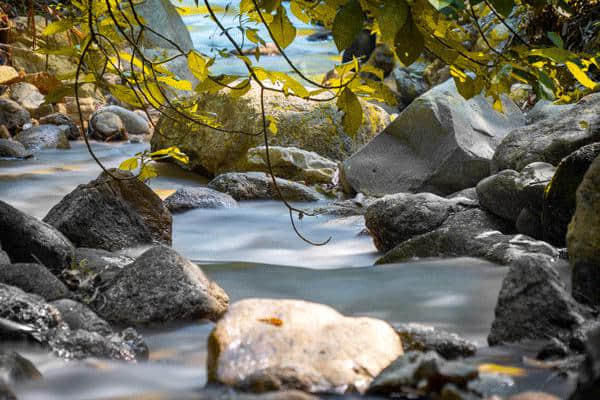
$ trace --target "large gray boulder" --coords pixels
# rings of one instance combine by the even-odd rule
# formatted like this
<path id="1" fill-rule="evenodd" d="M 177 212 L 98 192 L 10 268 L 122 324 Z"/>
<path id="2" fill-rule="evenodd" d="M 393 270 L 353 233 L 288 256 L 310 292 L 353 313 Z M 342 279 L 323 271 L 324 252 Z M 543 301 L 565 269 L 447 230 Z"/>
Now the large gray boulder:
<path id="1" fill-rule="evenodd" d="M 205 318 L 216 320 L 226 311 L 229 301 L 227 294 L 218 285 L 207 278 L 199 267 L 166 246 L 155 246 L 144 253 L 114 278 L 101 292 L 94 307 L 97 313 L 109 322 L 124 325 L 140 325 L 173 321 L 189 321 Z"/>
<path id="2" fill-rule="evenodd" d="M 15 140 L 21 142 L 27 150 L 38 151 L 45 148 L 56 149 L 69 149 L 70 147 L 68 137 L 69 127 L 65 125 L 55 126 L 57 125 L 39 125 L 22 131 L 15 136 Z"/>
<path id="3" fill-rule="evenodd" d="M 93 115 L 89 123 L 87 134 L 91 138 L 102 141 L 121 140 L 126 140 L 128 137 L 124 126 L 121 119 L 115 114 L 111 112 L 104 112 Z"/>
<path id="4" fill-rule="evenodd" d="M 35 218 L 25 214 L 4 202 L 0 201 L 0 241 L 13 263 L 43 263 L 53 274 L 58 275 L 71 264 L 74 248 L 71 242 L 60 232 L 52 226 Z"/>
<path id="5" fill-rule="evenodd" d="M 600 156 L 598 156 L 589 168 L 577 190 L 576 199 L 576 209 L 568 229 L 567 240 L 569 258 L 573 266 L 572 284 L 574 297 L 578 300 L 596 307 L 600 307 Z"/>
<path id="6" fill-rule="evenodd" d="M 18 133 L 26 123 L 30 122 L 31 118 L 30 113 L 15 101 L 4 98 L 0 98 L 0 125 L 5 125 L 10 132 L 14 135 Z"/>
<path id="7" fill-rule="evenodd" d="M 164 200 L 164 204 L 172 213 L 181 212 L 192 209 L 199 208 L 233 208 L 238 207 L 237 201 L 229 195 L 206 187 L 185 187 L 178 189 L 172 194 Z"/>
<path id="8" fill-rule="evenodd" d="M 279 199 L 279 195 L 272 181 L 271 177 L 264 173 L 260 172 L 249 172 L 247 173 L 228 173 L 220 175 L 213 179 L 208 185 L 209 188 L 226 193 L 237 200 L 256 200 Z M 323 197 L 313 189 L 299 183 L 280 178 L 276 178 L 277 186 L 285 200 L 292 201 L 316 201 Z"/>
<path id="9" fill-rule="evenodd" d="M 417 351 L 421 352 L 434 351 L 446 359 L 450 360 L 467 357 L 475 355 L 477 348 L 476 344 L 463 338 L 456 334 L 437 329 L 433 326 L 416 323 L 402 323 L 398 324 L 394 324 L 394 328 L 399 335 L 402 341 L 403 347 L 406 352 L 411 351 Z"/>
<path id="10" fill-rule="evenodd" d="M 97 179 L 87 184 L 80 185 L 50 210 L 44 220 L 67 236 L 78 247 L 98 248 L 111 251 L 143 244 L 158 243 L 172 244 L 172 216 L 163 204 L 161 199 L 147 186 L 135 178 L 131 173 L 115 169 L 108 171 L 118 179 L 114 179 L 104 171 Z"/>
<path id="11" fill-rule="evenodd" d="M 147 29 L 145 30 L 142 38 L 142 42 L 145 47 L 153 48 L 174 49 L 181 49 L 181 51 L 186 52 L 194 48 L 192 40 L 189 31 L 184 23 L 175 6 L 168 0 L 147 0 L 136 6 L 136 11 L 143 19 L 145 23 L 151 30 Z M 166 40 L 160 36 L 166 37 Z"/>
<path id="12" fill-rule="evenodd" d="M 495 312 L 495 317 L 488 339 L 490 345 L 505 343 L 516 342 L 527 339 L 534 340 L 548 340 L 554 338 L 569 346 L 581 345 L 585 340 L 586 321 L 592 314 L 590 309 L 577 303 L 568 292 L 557 271 L 556 264 L 551 258 L 544 255 L 536 255 L 523 258 L 511 265 L 509 272 L 503 282 Z"/>
<path id="13" fill-rule="evenodd" d="M 510 224 L 488 212 L 476 208 L 453 213 L 435 230 L 415 236 L 399 244 L 375 262 L 381 264 L 404 262 L 417 258 L 442 257 L 476 257 L 483 258 L 492 262 L 505 265 L 528 255 L 541 253 L 557 259 L 559 255 L 558 250 L 547 243 L 522 235 L 503 234 L 502 231 L 510 231 Z"/>
<path id="14" fill-rule="evenodd" d="M 64 284 L 43 265 L 37 264 L 20 263 L 16 264 L 0 265 L 0 283 L 17 287 L 29 293 L 37 294 L 48 301 L 69 297 L 72 295 Z"/>
<path id="15" fill-rule="evenodd" d="M 3 339 L 12 339 L 33 341 L 49 347 L 57 356 L 68 359 L 82 359 L 91 357 L 131 361 L 147 359 L 148 351 L 140 336 L 132 329 L 126 329 L 120 332 L 102 334 L 81 329 L 71 330 L 64 321 L 58 309 L 35 294 L 26 293 L 18 288 L 0 283 L 0 328 Z"/>
<path id="16" fill-rule="evenodd" d="M 541 220 L 543 239 L 557 246 L 564 247 L 566 243 L 567 228 L 575 212 L 576 204 L 576 192 L 592 162 L 600 155 L 600 142 L 587 145 L 582 147 L 562 160 L 558 166 L 556 171 L 547 189 L 543 198 L 543 206 Z"/>
<path id="17" fill-rule="evenodd" d="M 495 172 L 506 169 L 513 169 L 519 171 L 532 162 L 541 161 L 556 165 L 565 157 L 585 145 L 600 141 L 600 93 L 594 93 L 585 97 L 573 108 L 552 115 L 535 123 L 514 130 L 502 140 L 495 153 L 492 164 L 492 170 Z"/>
<path id="18" fill-rule="evenodd" d="M 525 121 L 521 112 L 508 98 L 504 102 L 504 114 L 498 113 L 484 97 L 477 96 L 467 101 L 456 90 L 455 83 L 451 80 L 430 90 L 410 104 L 383 132 L 343 163 L 345 180 L 354 191 L 374 195 L 381 195 L 402 192 L 431 192 L 439 194 L 447 194 L 473 186 L 491 173 L 489 163 L 498 144 L 511 130 L 524 125 Z"/>
<path id="19" fill-rule="evenodd" d="M 345 317 L 328 306 L 297 300 L 265 299 L 246 299 L 233 304 L 225 315 L 216 325 L 208 340 L 208 382 L 220 383 L 246 391 L 261 392 L 273 390 L 297 389 L 309 392 L 343 393 L 350 385 L 362 393 L 372 379 L 392 361 L 403 353 L 400 339 L 392 327 L 383 321 L 364 317 L 357 318 Z"/>
<path id="20" fill-rule="evenodd" d="M 451 214 L 469 207 L 474 207 L 474 203 L 464 198 L 448 199 L 429 193 L 412 194 L 408 193 L 400 193 L 386 196 L 370 204 L 365 214 L 365 220 L 366 226 L 373 237 L 376 247 L 381 251 L 387 251 L 399 244 L 417 235 L 429 232 L 439 227 Z"/>

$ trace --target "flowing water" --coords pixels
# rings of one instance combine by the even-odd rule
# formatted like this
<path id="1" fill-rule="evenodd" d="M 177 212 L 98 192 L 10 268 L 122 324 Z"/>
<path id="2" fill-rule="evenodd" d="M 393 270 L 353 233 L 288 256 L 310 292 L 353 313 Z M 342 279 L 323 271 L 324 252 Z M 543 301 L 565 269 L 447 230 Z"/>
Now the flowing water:
<path id="1" fill-rule="evenodd" d="M 494 315 L 494 307 L 506 269 L 480 260 L 464 259 L 428 261 L 373 267 L 378 254 L 369 237 L 361 234 L 365 222 L 359 217 L 337 219 L 329 217 L 306 218 L 299 222 L 299 227 L 310 239 L 321 240 L 332 237 L 331 243 L 323 247 L 313 247 L 298 239 L 291 228 L 286 210 L 278 201 L 241 202 L 240 208 L 219 210 L 194 210 L 174 216 L 173 248 L 200 264 L 207 274 L 226 290 L 232 301 L 250 297 L 285 298 L 303 299 L 330 305 L 346 315 L 364 315 L 385 319 L 391 323 L 420 322 L 458 333 L 476 342 L 481 348 L 472 363 L 492 362 L 518 366 L 527 351 L 519 348 L 487 348 L 485 339 Z M 18 350 L 34 361 L 44 375 L 44 381 L 29 383 L 16 387 L 17 396 L 24 400 L 76 400 L 126 398 L 144 393 L 162 393 L 177 394 L 201 389 L 206 381 L 206 339 L 213 325 L 203 320 L 190 324 L 143 331 L 151 352 L 149 361 L 133 365 L 106 361 L 64 362 L 37 348 L 19 346 Z M 94 179 L 100 172 L 82 143 L 72 143 L 72 150 L 47 150 L 27 161 L 0 160 L 0 199 L 31 215 L 43 218 L 51 207 L 78 185 Z M 292 16 L 288 9 L 288 13 L 298 30 L 299 38 L 286 50 L 290 57 L 307 75 L 313 76 L 327 72 L 339 58 L 333 42 L 309 42 L 305 37 L 313 29 Z M 526 377 L 498 381 L 489 391 L 504 394 L 531 389 L 553 392 L 562 397 L 571 390 L 572 382 L 557 378 L 547 371 L 528 368 Z M 218 49 L 231 50 L 231 46 L 204 14 L 184 16 L 196 48 L 209 55 Z M 151 186 L 161 195 L 182 186 L 198 186 L 206 183 L 206 179 L 163 163 L 159 168 L 161 176 L 151 182 Z M 147 148 L 147 144 L 109 144 L 93 143 L 94 150 L 105 165 L 116 166 L 124 159 Z M 213 73 L 245 73 L 241 61 L 231 58 L 214 66 Z M 235 6 L 224 12 L 229 0 L 212 1 L 227 26 L 236 25 Z M 291 72 L 281 56 L 263 56 L 258 64 L 266 68 Z M 194 0 L 184 0 L 176 5 L 193 6 Z M 231 33 L 238 41 L 242 34 L 234 28 Z M 260 35 L 268 41 L 266 32 L 261 28 Z"/>
<path id="2" fill-rule="evenodd" d="M 476 259 L 459 259 L 428 261 L 373 267 L 373 263 L 378 255 L 369 237 L 361 234 L 364 224 L 361 218 L 306 217 L 300 224 L 300 229 L 313 239 L 333 238 L 330 245 L 315 248 L 298 239 L 290 228 L 287 212 L 279 202 L 241 202 L 238 209 L 212 210 L 195 210 L 174 216 L 173 247 L 202 266 L 206 273 L 227 291 L 232 301 L 250 297 L 285 298 L 303 299 L 330 305 L 346 315 L 365 315 L 385 319 L 391 323 L 420 322 L 459 333 L 476 342 L 482 348 L 473 362 L 493 362 L 519 366 L 523 350 L 485 347 L 485 339 L 492 321 L 495 303 L 506 269 Z M 204 321 L 143 332 L 151 351 L 150 361 L 135 365 L 103 361 L 63 362 L 39 349 L 28 347 L 19 348 L 42 370 L 45 380 L 16 387 L 20 399 L 69 399 L 76 400 L 127 397 L 142 393 L 177 393 L 198 390 L 205 384 L 206 339 L 213 325 Z M 75 142 L 71 150 L 45 150 L 34 159 L 24 161 L 0 160 L 0 199 L 41 219 L 52 206 L 78 185 L 96 177 L 100 171 L 90 158 L 83 144 Z M 553 377 L 546 371 L 529 369 L 526 377 L 494 385 L 493 392 L 510 393 L 525 389 L 543 389 L 563 395 L 569 391 L 570 383 Z M 167 164 L 160 164 L 161 175 L 150 184 L 161 195 L 180 186 L 205 184 L 205 179 Z M 146 144 L 109 144 L 93 143 L 94 150 L 107 166 L 116 166 L 124 159 L 146 148 Z"/>

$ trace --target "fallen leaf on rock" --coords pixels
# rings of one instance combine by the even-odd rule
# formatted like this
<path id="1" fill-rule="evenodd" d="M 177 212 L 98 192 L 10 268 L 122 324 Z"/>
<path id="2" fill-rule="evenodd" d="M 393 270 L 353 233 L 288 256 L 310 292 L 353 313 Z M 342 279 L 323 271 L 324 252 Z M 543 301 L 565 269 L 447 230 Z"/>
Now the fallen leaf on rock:
<path id="1" fill-rule="evenodd" d="M 278 326 L 278 327 L 283 325 L 283 321 L 281 319 L 274 317 L 270 317 L 268 318 L 262 318 L 258 319 L 258 321 L 276 326 Z"/>
<path id="2" fill-rule="evenodd" d="M 518 367 L 506 366 L 495 364 L 482 364 L 478 366 L 479 373 L 493 373 L 511 376 L 514 377 L 519 377 L 527 375 L 524 369 Z"/>

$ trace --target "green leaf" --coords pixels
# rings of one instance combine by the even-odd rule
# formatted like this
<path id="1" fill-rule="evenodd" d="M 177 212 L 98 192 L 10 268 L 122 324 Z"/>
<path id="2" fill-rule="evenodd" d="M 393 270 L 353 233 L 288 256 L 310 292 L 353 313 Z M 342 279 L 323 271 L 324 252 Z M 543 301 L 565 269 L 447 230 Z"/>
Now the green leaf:
<path id="1" fill-rule="evenodd" d="M 345 113 L 342 119 L 342 123 L 344 130 L 349 136 L 354 137 L 358 131 L 362 124 L 363 116 L 362 108 L 356 95 L 348 88 L 344 88 L 337 100 L 337 107 Z"/>
<path id="2" fill-rule="evenodd" d="M 133 157 L 123 161 L 119 166 L 119 169 L 127 171 L 132 171 L 138 168 L 138 159 L 137 157 Z"/>
<path id="3" fill-rule="evenodd" d="M 591 80 L 579 66 L 573 62 L 567 61 L 566 64 L 567 68 L 579 83 L 585 87 L 592 90 L 596 88 L 598 84 Z"/>
<path id="4" fill-rule="evenodd" d="M 268 127 L 269 131 L 273 134 L 277 134 L 278 133 L 278 129 L 276 121 L 274 117 L 270 115 L 269 115 L 266 117 L 268 121 Z"/>
<path id="5" fill-rule="evenodd" d="M 252 42 L 256 44 L 260 44 L 265 45 L 265 41 L 258 35 L 258 29 L 248 28 L 245 32 L 246 38 Z"/>
<path id="6" fill-rule="evenodd" d="M 341 52 L 352 45 L 355 39 L 363 28 L 364 20 L 364 15 L 362 10 L 358 1 L 354 0 L 349 0 L 351 1 L 338 11 L 333 21 L 332 32 L 335 44 L 339 52 Z"/>
<path id="7" fill-rule="evenodd" d="M 277 42 L 281 48 L 285 48 L 289 46 L 294 40 L 296 36 L 296 29 L 293 25 L 289 19 L 283 6 L 279 6 L 275 15 L 272 22 L 268 25 L 273 37 L 273 40 Z"/>
<path id="8" fill-rule="evenodd" d="M 512 11 L 514 7 L 514 0 L 490 0 L 490 2 L 496 11 L 500 14 L 505 17 L 509 16 Z"/>
<path id="9" fill-rule="evenodd" d="M 143 182 L 155 177 L 158 176 L 157 169 L 153 166 L 148 164 L 144 164 L 146 165 L 143 165 L 140 172 L 138 176 L 138 179 Z"/>
<path id="10" fill-rule="evenodd" d="M 298 1 L 292 0 L 290 3 L 290 9 L 293 15 L 297 18 L 304 23 L 308 24 L 311 22 L 311 18 L 305 14 L 304 8 L 300 5 Z"/>
<path id="11" fill-rule="evenodd" d="M 377 18 L 377 22 L 381 33 L 381 37 L 382 41 L 392 47 L 393 47 L 395 37 L 398 31 L 403 27 L 407 20 L 409 12 L 409 7 L 405 0 L 399 0 L 395 1 L 386 1 Z"/>
<path id="12" fill-rule="evenodd" d="M 75 26 L 75 21 L 72 19 L 63 19 L 61 20 L 55 21 L 47 25 L 42 32 L 42 36 L 48 36 L 59 33 L 67 31 Z"/>
<path id="13" fill-rule="evenodd" d="M 424 38 L 414 22 L 411 15 L 409 15 L 403 27 L 397 32 L 394 43 L 395 45 L 395 51 L 397 56 L 406 67 L 417 60 L 423 51 L 425 46 Z"/>
<path id="14" fill-rule="evenodd" d="M 204 81 L 208 75 L 208 64 L 206 60 L 202 55 L 195 51 L 191 51 L 188 56 L 188 66 L 193 75 L 200 81 Z"/>
<path id="15" fill-rule="evenodd" d="M 555 32 L 547 32 L 546 34 L 547 36 L 552 42 L 555 46 L 562 49 L 564 48 L 564 44 L 563 40 L 559 34 Z"/>
<path id="16" fill-rule="evenodd" d="M 139 107 L 139 108 L 143 107 L 136 95 L 134 91 L 130 88 L 126 86 L 118 84 L 114 84 L 109 86 L 109 90 L 114 97 L 123 102 L 132 106 Z"/>

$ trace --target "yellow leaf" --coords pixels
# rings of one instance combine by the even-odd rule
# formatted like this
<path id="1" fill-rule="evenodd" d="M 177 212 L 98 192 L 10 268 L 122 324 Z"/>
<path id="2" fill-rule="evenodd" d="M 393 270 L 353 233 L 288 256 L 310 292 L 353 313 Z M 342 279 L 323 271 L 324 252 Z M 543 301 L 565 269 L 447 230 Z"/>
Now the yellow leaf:
<path id="1" fill-rule="evenodd" d="M 191 51 L 188 56 L 188 66 L 193 75 L 200 81 L 204 81 L 208 75 L 208 65 L 206 59 L 202 55 L 195 51 Z"/>
<path id="2" fill-rule="evenodd" d="M 133 157 L 123 161 L 119 166 L 119 169 L 127 171 L 131 171 L 137 169 L 138 165 L 138 159 L 137 157 Z"/>
<path id="3" fill-rule="evenodd" d="M 504 366 L 490 363 L 491 364 L 482 364 L 478 366 L 479 373 L 493 373 L 511 376 L 514 377 L 521 377 L 526 375 L 526 371 L 521 368 L 508 366 Z"/>
<path id="4" fill-rule="evenodd" d="M 259 321 L 268 324 L 273 325 L 279 327 L 283 325 L 283 321 L 281 319 L 274 317 L 268 317 L 266 318 L 261 318 L 257 320 Z"/>
<path id="5" fill-rule="evenodd" d="M 296 36 L 296 29 L 291 22 L 287 16 L 284 6 L 279 6 L 275 15 L 272 22 L 268 24 L 269 28 L 271 31 L 274 40 L 281 48 L 285 48 L 289 46 L 294 40 Z"/>
<path id="6" fill-rule="evenodd" d="M 138 179 L 143 182 L 155 177 L 159 175 L 158 174 L 155 168 L 156 167 L 150 166 L 152 165 L 144 164 L 138 176 Z"/>
<path id="7" fill-rule="evenodd" d="M 42 36 L 48 36 L 66 31 L 74 27 L 75 21 L 71 19 L 64 19 L 55 21 L 47 25 L 42 32 Z"/>
<path id="8" fill-rule="evenodd" d="M 568 69 L 578 82 L 584 86 L 589 89 L 595 89 L 598 84 L 591 80 L 579 66 L 573 62 L 567 61 L 566 65 Z"/>
<path id="9" fill-rule="evenodd" d="M 344 112 L 344 115 L 342 119 L 342 123 L 345 133 L 352 137 L 357 133 L 362 124 L 363 114 L 361 105 L 356 95 L 348 88 L 344 88 L 337 101 L 337 105 L 340 110 Z"/>
<path id="10" fill-rule="evenodd" d="M 269 115 L 266 117 L 268 121 L 268 127 L 269 131 L 273 134 L 277 134 L 278 132 L 277 124 L 276 121 L 273 116 Z"/>
<path id="11" fill-rule="evenodd" d="M 193 90 L 191 81 L 185 80 L 181 80 L 168 76 L 159 76 L 157 79 L 158 81 L 163 83 L 176 90 L 191 91 Z"/>

